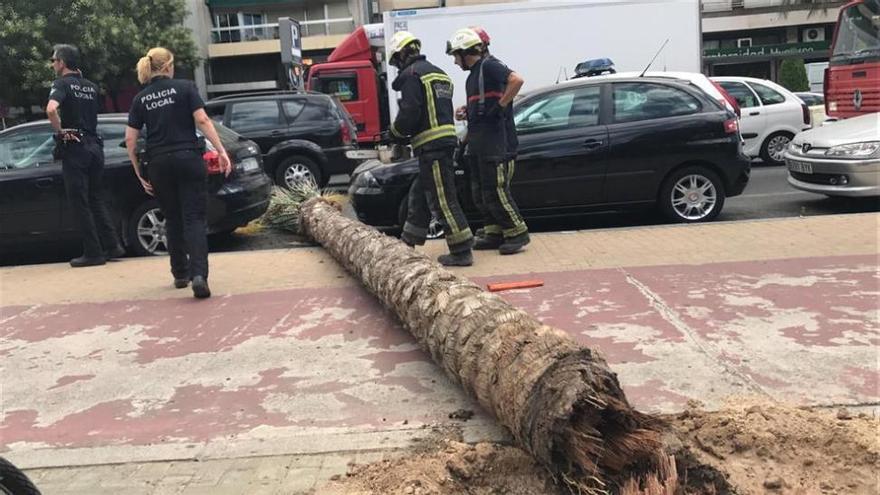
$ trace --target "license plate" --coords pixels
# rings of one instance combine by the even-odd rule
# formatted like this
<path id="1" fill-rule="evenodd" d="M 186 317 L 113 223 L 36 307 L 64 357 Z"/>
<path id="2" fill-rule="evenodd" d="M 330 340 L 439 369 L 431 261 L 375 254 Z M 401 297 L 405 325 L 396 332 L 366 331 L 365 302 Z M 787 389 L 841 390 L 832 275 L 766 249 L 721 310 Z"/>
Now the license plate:
<path id="1" fill-rule="evenodd" d="M 245 172 L 256 170 L 259 168 L 259 163 L 256 158 L 246 158 L 240 162 L 240 166 L 241 170 Z"/>
<path id="2" fill-rule="evenodd" d="M 351 151 L 346 151 L 345 154 L 347 158 L 352 159 L 374 159 L 378 158 L 378 152 L 375 150 L 353 150 Z"/>
<path id="3" fill-rule="evenodd" d="M 807 174 L 812 174 L 813 172 L 812 168 L 812 164 L 808 163 L 791 160 L 788 163 L 789 170 L 792 171 Z"/>

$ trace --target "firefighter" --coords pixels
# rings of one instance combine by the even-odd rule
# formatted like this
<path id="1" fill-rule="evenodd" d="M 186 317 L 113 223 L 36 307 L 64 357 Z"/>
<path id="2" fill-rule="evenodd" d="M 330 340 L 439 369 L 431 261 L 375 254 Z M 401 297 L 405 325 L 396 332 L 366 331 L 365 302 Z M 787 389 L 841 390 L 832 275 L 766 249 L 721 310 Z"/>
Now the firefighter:
<path id="1" fill-rule="evenodd" d="M 475 159 L 484 221 L 483 235 L 476 239 L 474 249 L 498 249 L 501 254 L 513 254 L 519 252 L 530 241 L 527 227 L 510 192 L 510 185 L 514 172 L 517 141 L 513 124 L 511 103 L 523 85 L 523 79 L 499 60 L 488 54 L 485 40 L 473 27 L 457 30 L 447 44 L 447 53 L 455 58 L 455 63 L 469 73 L 466 84 L 467 101 L 466 114 L 468 125 L 467 145 L 469 154 Z"/>
<path id="2" fill-rule="evenodd" d="M 125 252 L 119 243 L 117 235 L 105 205 L 103 186 L 104 159 L 103 142 L 97 131 L 97 116 L 99 109 L 99 91 L 96 85 L 83 77 L 79 67 L 79 50 L 73 45 L 55 44 L 51 60 L 52 66 L 59 78 L 53 82 L 46 111 L 51 125 L 55 131 L 55 157 L 61 159 L 64 184 L 69 202 L 83 239 L 83 255 L 70 261 L 71 267 L 80 267 L 102 265 L 109 259 L 121 257 Z"/>
<path id="3" fill-rule="evenodd" d="M 408 198 L 408 213 L 400 239 L 411 246 L 424 244 L 432 214 L 442 223 L 450 253 L 439 256 L 438 261 L 445 266 L 468 266 L 473 264 L 472 252 L 473 236 L 459 203 L 454 182 L 453 157 L 457 139 L 453 122 L 453 85 L 451 79 L 441 70 L 427 61 L 420 53 L 421 43 L 412 33 L 401 31 L 394 34 L 389 55 L 389 63 L 397 68 L 399 73 L 391 87 L 401 93 L 398 114 L 390 129 L 390 138 L 399 142 L 409 142 L 419 158 L 419 173 L 410 190 Z"/>
<path id="4" fill-rule="evenodd" d="M 228 176 L 231 172 L 231 163 L 213 124 L 204 109 L 204 103 L 192 81 L 174 79 L 174 57 L 170 51 L 161 47 L 151 48 L 137 63 L 137 77 L 146 87 L 134 97 L 129 114 L 125 137 L 129 158 L 146 193 L 156 196 L 166 220 L 167 245 L 175 288 L 186 288 L 191 279 L 194 298 L 208 298 L 211 294 L 208 284 L 208 249 L 206 231 L 207 189 L 207 171 L 196 133 L 197 127 L 218 152 L 222 171 Z M 145 175 L 137 153 L 137 143 L 140 130 L 146 125 L 146 154 L 148 161 L 148 169 Z"/>

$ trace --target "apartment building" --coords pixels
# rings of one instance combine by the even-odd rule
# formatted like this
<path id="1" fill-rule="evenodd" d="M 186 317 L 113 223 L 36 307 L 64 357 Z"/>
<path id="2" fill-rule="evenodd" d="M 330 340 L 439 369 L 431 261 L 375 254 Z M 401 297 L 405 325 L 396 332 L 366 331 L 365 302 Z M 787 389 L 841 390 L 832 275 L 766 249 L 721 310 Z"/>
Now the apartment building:
<path id="1" fill-rule="evenodd" d="M 381 21 L 381 13 L 386 11 L 459 6 L 502 2 L 490 0 L 187 0 L 192 14 L 187 22 L 193 29 L 205 62 L 195 77 L 207 97 L 240 92 L 283 88 L 288 78 L 281 64 L 278 17 L 291 17 L 301 22 L 303 55 L 306 64 L 324 61 L 334 47 L 359 25 Z M 787 58 L 801 58 L 820 67 L 827 62 L 836 15 L 844 0 L 703 0 L 701 4 L 703 39 L 703 71 L 708 75 L 745 75 L 777 80 L 780 63 Z"/>

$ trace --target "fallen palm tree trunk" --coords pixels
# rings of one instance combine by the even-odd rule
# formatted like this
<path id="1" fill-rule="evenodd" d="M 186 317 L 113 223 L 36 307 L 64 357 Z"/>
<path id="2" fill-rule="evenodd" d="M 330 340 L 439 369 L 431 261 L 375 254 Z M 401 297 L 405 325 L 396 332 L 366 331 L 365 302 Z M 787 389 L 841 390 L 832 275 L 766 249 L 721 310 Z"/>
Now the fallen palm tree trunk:
<path id="1" fill-rule="evenodd" d="M 313 197 L 302 202 L 297 214 L 302 233 L 321 244 L 327 251 L 399 317 L 409 331 L 444 371 L 510 430 L 518 444 L 568 486 L 580 493 L 672 494 L 677 481 L 673 459 L 664 454 L 656 421 L 630 408 L 616 376 L 599 354 L 578 344 L 563 331 L 541 324 L 538 320 L 465 279 L 460 278 L 399 241 L 342 215 L 338 206 L 323 198 Z"/>

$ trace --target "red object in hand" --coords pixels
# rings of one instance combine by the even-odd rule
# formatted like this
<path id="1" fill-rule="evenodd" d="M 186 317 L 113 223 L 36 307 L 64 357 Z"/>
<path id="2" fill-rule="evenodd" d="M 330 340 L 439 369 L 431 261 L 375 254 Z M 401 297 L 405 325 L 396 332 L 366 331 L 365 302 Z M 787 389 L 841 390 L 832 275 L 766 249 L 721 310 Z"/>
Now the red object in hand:
<path id="1" fill-rule="evenodd" d="M 223 172 L 220 161 L 219 157 L 219 153 L 215 150 L 208 150 L 203 155 L 203 159 L 206 163 L 207 173 L 210 175 L 214 175 L 223 174 Z"/>

